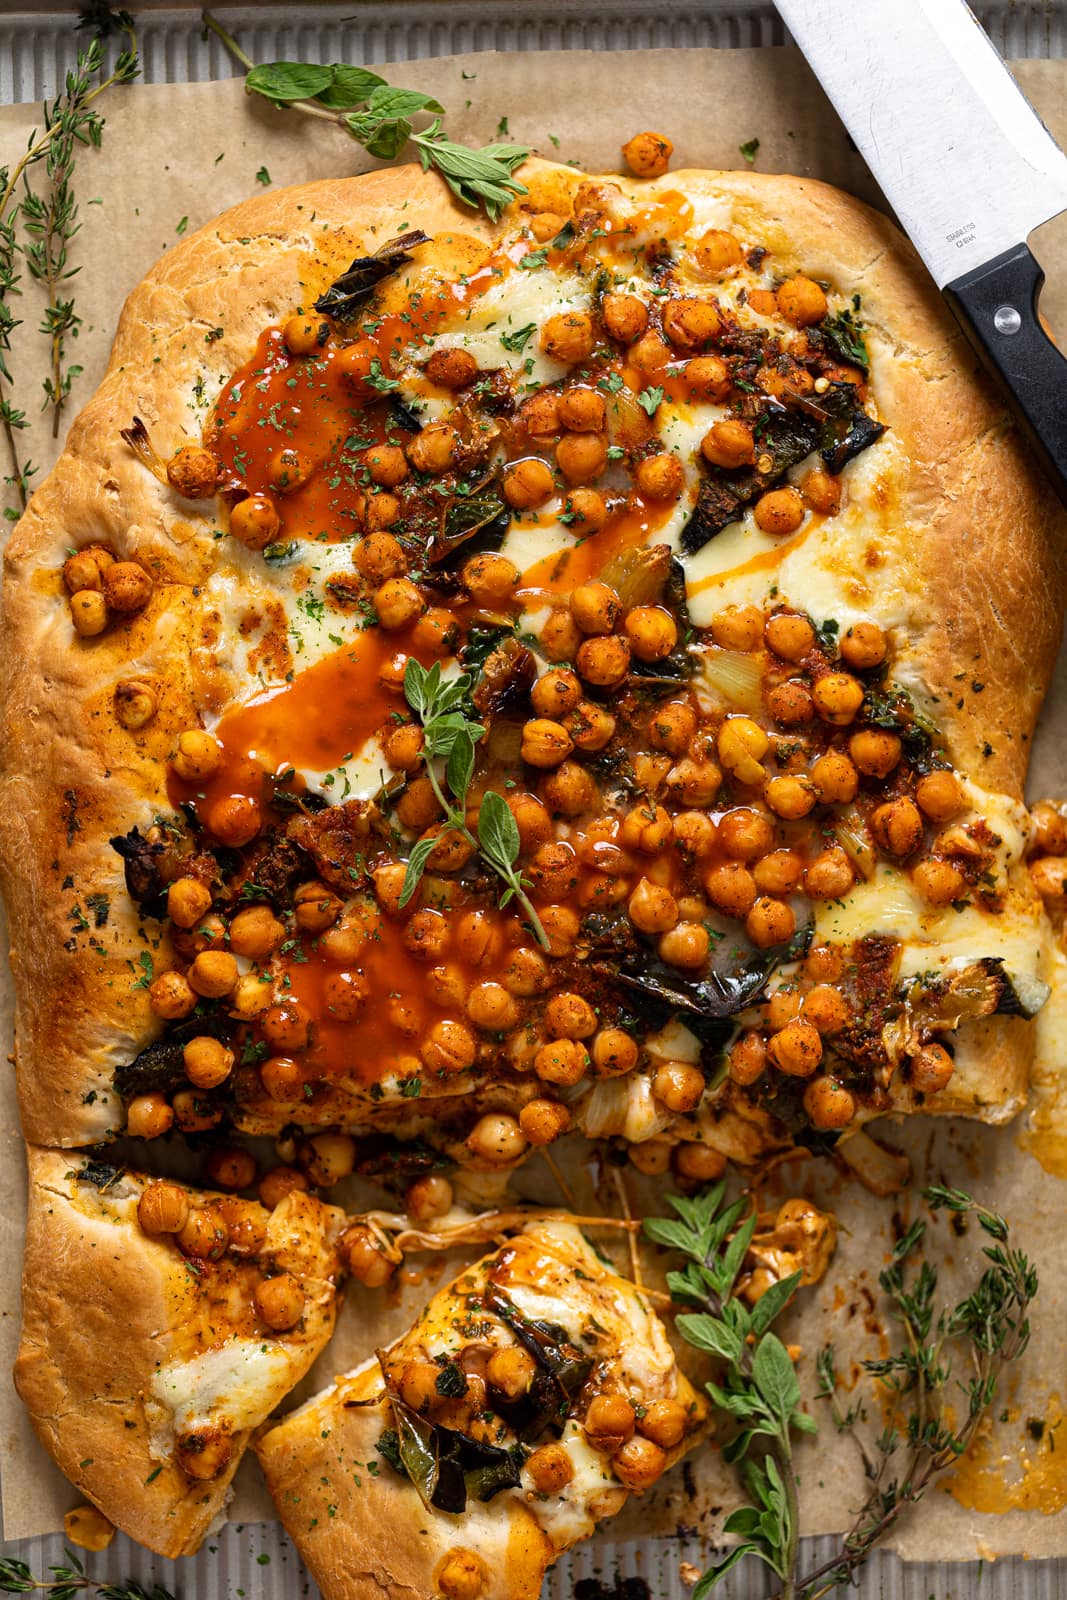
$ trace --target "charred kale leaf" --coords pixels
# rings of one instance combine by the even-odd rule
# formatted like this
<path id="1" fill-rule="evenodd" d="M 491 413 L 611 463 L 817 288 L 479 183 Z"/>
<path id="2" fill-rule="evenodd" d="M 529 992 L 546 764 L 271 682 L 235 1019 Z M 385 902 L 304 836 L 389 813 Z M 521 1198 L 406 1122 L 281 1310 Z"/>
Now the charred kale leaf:
<path id="1" fill-rule="evenodd" d="M 428 242 L 428 235 L 420 231 L 413 231 L 386 242 L 371 256 L 356 258 L 349 267 L 314 304 L 314 310 L 340 321 L 349 320 L 357 314 L 361 304 L 367 300 L 381 281 L 407 264 L 412 249 Z"/>
<path id="2" fill-rule="evenodd" d="M 184 1047 L 192 1037 L 207 1035 L 219 1039 L 229 1038 L 234 1025 L 225 1015 L 194 1017 L 180 1023 L 142 1050 L 132 1061 L 119 1066 L 114 1073 L 115 1090 L 126 1099 L 146 1093 L 171 1090 L 185 1082 Z"/>
<path id="3" fill-rule="evenodd" d="M 431 1423 L 394 1394 L 390 1396 L 396 1429 L 384 1431 L 376 1448 L 389 1461 L 408 1477 L 428 1509 L 434 1508 L 453 1514 L 464 1513 L 469 1498 L 485 1503 L 503 1489 L 519 1486 L 522 1453 L 480 1442 L 460 1432 Z"/>
<path id="4" fill-rule="evenodd" d="M 164 855 L 166 847 L 161 843 L 150 843 L 135 825 L 126 835 L 113 837 L 109 840 L 110 846 L 122 857 L 127 891 L 147 915 L 161 916 L 165 907 L 166 887 L 160 873 L 160 858 Z"/>

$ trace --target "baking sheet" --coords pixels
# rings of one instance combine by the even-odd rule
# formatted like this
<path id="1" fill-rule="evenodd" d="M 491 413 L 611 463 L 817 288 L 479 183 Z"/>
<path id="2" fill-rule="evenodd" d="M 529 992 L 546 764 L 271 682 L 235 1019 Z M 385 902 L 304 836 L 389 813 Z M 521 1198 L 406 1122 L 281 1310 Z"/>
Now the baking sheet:
<path id="1" fill-rule="evenodd" d="M 500 117 L 508 115 L 511 136 L 595 170 L 616 166 L 618 141 L 640 126 L 662 126 L 677 142 L 676 165 L 737 166 L 739 144 L 758 136 L 760 169 L 814 173 L 873 199 L 871 183 L 804 65 L 793 52 L 629 52 L 606 64 L 602 53 L 451 58 L 393 69 L 392 78 L 436 93 L 449 108 L 453 136 L 481 140 L 493 137 Z M 245 99 L 239 84 L 138 86 L 111 98 L 104 149 L 87 159 L 81 184 L 86 224 L 79 246 L 84 268 L 77 292 L 86 324 L 78 346 L 81 397 L 90 393 L 103 366 L 118 299 L 176 239 L 255 188 L 257 169 L 266 165 L 273 184 L 354 171 L 372 163 L 331 129 Z M 1017 1155 L 1017 1130 L 994 1134 L 981 1130 L 963 1161 L 974 1168 L 961 1181 L 976 1183 L 1014 1217 L 1027 1216 L 1045 1273 L 1031 1390 L 1011 1397 L 1018 1444 L 1029 1416 L 1046 1414 L 1062 1367 L 1055 1289 L 1064 1265 L 1055 1222 L 1064 1213 L 1060 1184 Z M 1042 1508 L 993 1519 L 966 1511 L 946 1495 L 934 1500 L 901 1545 L 912 1556 L 1010 1552 L 1051 1554 L 1067 1548 L 1062 1521 L 1048 1516 L 1067 1501 L 1043 1457 L 1031 1450 L 1027 1472 L 1010 1460 L 1022 1500 L 1032 1492 Z M 28 1434 L 12 1394 L 0 1393 L 0 1425 L 6 1445 L 3 1477 L 5 1530 L 11 1538 L 55 1528 L 72 1495 Z M 7 1284 L 17 1280 L 22 1183 L 14 1107 L 4 1101 L 2 1119 L 10 1157 L 0 1178 L 0 1261 Z M 1052 62 L 1025 62 L 1019 77 L 1063 142 L 1065 68 Z M 860 1196 L 835 1277 L 851 1264 L 861 1273 L 877 1255 L 869 1231 L 870 1212 L 888 1213 Z M 918 1155 L 940 1179 L 959 1169 L 955 1132 L 908 1131 Z M 843 1464 L 807 1493 L 813 1528 L 829 1526 L 848 1492 Z M 1060 287 L 1046 303 L 1055 319 L 1067 291 L 1067 247 L 1057 228 L 1039 250 L 1050 270 L 1061 262 Z M 0 112 L 0 153 L 15 152 L 24 144 L 27 112 L 9 107 Z M 1045 732 L 1040 793 L 1060 786 L 1055 728 Z M 647 1504 L 619 1519 L 608 1539 L 650 1531 Z M 12 1306 L 0 1308 L 0 1361 L 6 1366 L 17 1335 Z M 175 130 L 197 129 L 196 160 L 174 158 Z M 350 1311 L 340 1339 L 326 1357 L 327 1373 L 343 1363 L 344 1341 L 355 1326 Z M 31 446 L 34 459 L 46 464 L 53 448 L 46 428 L 38 426 Z M 587 116 L 590 85 L 611 85 L 602 114 Z M 234 1507 L 238 1518 L 254 1517 L 262 1505 L 250 1488 Z M 33 347 L 37 310 L 27 294 L 22 342 Z M 701 1531 L 714 1531 L 715 1485 L 700 1508 Z M 685 108 L 685 116 L 664 116 L 664 105 Z M 813 1351 L 823 1331 L 806 1336 Z M 613 107 L 627 107 L 621 127 Z"/>

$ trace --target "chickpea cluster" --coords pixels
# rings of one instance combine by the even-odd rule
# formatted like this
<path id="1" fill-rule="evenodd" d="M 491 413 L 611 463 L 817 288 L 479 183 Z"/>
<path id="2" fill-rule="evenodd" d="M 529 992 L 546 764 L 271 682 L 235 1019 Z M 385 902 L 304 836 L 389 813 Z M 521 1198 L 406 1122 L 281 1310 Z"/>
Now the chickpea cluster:
<path id="1" fill-rule="evenodd" d="M 113 619 L 128 617 L 142 610 L 149 602 L 153 589 L 152 577 L 138 561 L 118 561 L 113 552 L 101 544 L 90 544 L 70 553 L 63 564 L 62 575 L 68 593 L 71 623 L 78 635 L 87 638 L 99 636 Z"/>

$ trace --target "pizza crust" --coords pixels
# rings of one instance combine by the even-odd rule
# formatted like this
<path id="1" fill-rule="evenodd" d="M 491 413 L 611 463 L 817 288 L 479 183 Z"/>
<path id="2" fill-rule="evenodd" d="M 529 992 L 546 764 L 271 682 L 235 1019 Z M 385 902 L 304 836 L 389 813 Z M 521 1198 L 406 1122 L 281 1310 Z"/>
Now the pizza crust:
<path id="1" fill-rule="evenodd" d="M 203 378 L 208 397 L 250 353 L 264 324 L 309 301 L 360 251 L 374 250 L 400 225 L 490 242 L 497 229 L 454 205 L 437 178 L 409 166 L 257 196 L 187 239 L 160 262 L 126 303 L 105 383 L 76 421 L 59 464 L 35 496 L 9 542 L 1 668 L 9 710 L 0 758 L 6 827 L 0 871 L 10 911 L 17 1008 L 18 1083 L 24 1131 L 33 1142 L 78 1146 L 121 1128 L 124 1109 L 109 1087 L 112 1071 L 158 1032 L 143 989 L 132 987 L 149 944 L 123 891 L 120 864 L 105 842 L 165 807 L 164 764 L 176 734 L 214 694 L 198 646 L 195 588 L 225 556 L 207 503 L 193 504 L 157 482 L 118 438 L 135 414 L 143 417 L 164 454 L 200 431 L 193 386 Z M 643 202 L 676 190 L 698 206 L 730 206 L 739 228 L 763 240 L 784 272 L 798 267 L 848 292 L 859 291 L 876 356 L 878 404 L 908 478 L 901 493 L 886 484 L 889 532 L 869 554 L 872 570 L 890 565 L 921 611 L 901 664 L 927 683 L 952 758 L 988 790 L 1021 795 L 1033 727 L 1054 660 L 1062 615 L 1065 518 L 909 246 L 889 222 L 848 196 L 812 180 L 748 173 L 677 172 L 650 183 L 608 179 Z M 90 641 L 71 632 L 59 568 L 68 549 L 95 539 L 144 564 L 157 579 L 147 610 Z M 128 734 L 114 721 L 110 701 L 116 681 L 132 674 L 152 673 L 164 687 L 160 713 L 144 734 Z M 526 209 L 547 209 L 588 180 L 569 169 L 531 161 Z M 1030 1067 L 1032 1027 L 1004 1029 L 1013 1106 Z M 107 895 L 112 910 L 105 930 L 77 928 L 87 895 Z M 168 961 L 165 943 L 149 951 L 157 965 Z"/>
<path id="2" fill-rule="evenodd" d="M 226 1347 L 226 1311 L 214 1306 L 215 1336 L 190 1343 L 204 1319 L 194 1275 L 170 1236 L 150 1237 L 137 1224 L 137 1200 L 146 1180 L 126 1173 L 106 1191 L 77 1180 L 79 1158 L 29 1145 L 29 1206 L 22 1290 L 22 1333 L 13 1378 L 39 1440 L 74 1487 L 125 1533 L 162 1556 L 193 1553 L 230 1497 L 231 1483 L 249 1439 L 251 1424 L 235 1434 L 231 1458 L 217 1478 L 202 1482 L 188 1476 L 174 1460 L 163 1407 L 157 1398 L 160 1374 L 203 1348 Z M 290 1336 L 260 1335 L 259 1343 L 284 1345 L 290 1388 L 299 1381 L 333 1334 L 337 1301 L 333 1282 L 300 1274 L 308 1295 L 304 1327 Z M 298 1214 L 280 1209 L 275 1215 L 280 1254 L 299 1252 L 301 1239 L 324 1273 L 331 1257 L 325 1229 L 335 1234 L 339 1213 L 301 1194 Z M 259 1423 L 282 1395 L 258 1405 Z M 296 1260 L 283 1263 L 299 1273 Z"/>

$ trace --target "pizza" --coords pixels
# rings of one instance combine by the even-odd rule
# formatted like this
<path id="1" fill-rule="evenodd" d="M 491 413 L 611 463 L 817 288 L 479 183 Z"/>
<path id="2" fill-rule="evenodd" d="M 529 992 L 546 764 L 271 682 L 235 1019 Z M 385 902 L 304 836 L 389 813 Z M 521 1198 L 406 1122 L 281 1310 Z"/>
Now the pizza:
<path id="1" fill-rule="evenodd" d="M 257 1438 L 255 1447 L 280 1516 L 324 1594 L 362 1599 L 394 1588 L 456 1600 L 536 1600 L 549 1564 L 621 1508 L 632 1493 L 642 1494 L 709 1432 L 708 1408 L 680 1370 L 663 1327 L 641 1290 L 610 1268 L 569 1220 L 531 1223 L 498 1251 L 469 1267 L 436 1295 L 407 1334 Z"/>
<path id="2" fill-rule="evenodd" d="M 5 593 L 2 871 L 17 995 L 17 1087 L 34 1193 L 19 1385 L 46 1445 L 90 1497 L 154 1548 L 191 1549 L 221 1504 L 237 1454 L 330 1335 L 339 1268 L 327 1264 L 342 1219 L 309 1194 L 356 1174 L 381 1181 L 422 1227 L 451 1214 L 457 1172 L 494 1193 L 533 1154 L 587 1139 L 643 1172 L 692 1186 L 804 1146 L 868 1165 L 870 1120 L 924 1111 L 1003 1122 L 1019 1112 L 1042 1052 L 1052 939 L 1027 861 L 1032 824 L 1022 799 L 1028 753 L 1062 623 L 1064 519 L 905 241 L 879 215 L 821 183 L 779 176 L 683 171 L 640 182 L 530 161 L 519 199 L 493 224 L 455 205 L 434 175 L 405 167 L 258 196 L 180 243 L 128 300 L 106 378 L 8 543 Z M 313 1423 L 327 1411 L 362 1460 L 396 1396 L 389 1353 L 260 1441 L 286 1520 L 325 1573 L 350 1533 L 304 1530 L 285 1497 L 314 1470 Z M 161 1396 L 146 1324 L 125 1314 L 129 1253 L 145 1270 L 181 1371 L 261 1333 L 279 1264 L 306 1308 L 251 1375 L 219 1362 L 218 1442 L 194 1402 Z M 215 1225 L 145 1237 L 136 1172 L 94 1183 L 118 1137 L 155 1142 L 152 1166 L 189 1145 L 212 1192 L 178 1184 L 192 1215 L 220 1220 L 236 1205 L 253 1245 L 217 1244 Z M 72 1270 L 104 1221 L 122 1245 L 101 1284 L 124 1329 L 124 1361 L 99 1374 L 55 1308 L 91 1293 L 44 1269 L 58 1231 Z M 568 1540 L 510 1484 L 507 1503 L 524 1551 L 517 1593 Z M 391 1275 L 380 1239 L 348 1227 L 342 1269 L 366 1289 Z M 411 1484 L 383 1469 L 357 1488 L 367 1507 L 420 1504 Z M 78 1420 L 96 1416 L 110 1465 L 90 1471 Z M 494 1585 L 504 1521 L 494 1504 L 482 1518 Z M 261 1172 L 241 1140 L 270 1137 L 281 1165 Z M 585 1247 L 557 1229 L 543 1268 Z M 110 1383 L 136 1415 L 121 1436 Z M 128 1511 L 106 1476 L 131 1473 Z M 448 1542 L 425 1506 L 429 1551 Z M 284 1265 L 292 1229 L 311 1246 Z"/>
<path id="3" fill-rule="evenodd" d="M 334 1331 L 341 1267 L 336 1247 L 344 1213 L 295 1188 L 271 1209 L 234 1193 L 206 1192 L 169 1180 L 150 1179 L 105 1161 L 29 1147 L 30 1181 L 21 1339 L 14 1380 L 38 1437 L 74 1486 L 142 1544 L 169 1557 L 194 1552 L 229 1498 L 231 1482 L 251 1435 L 312 1366 Z"/>

